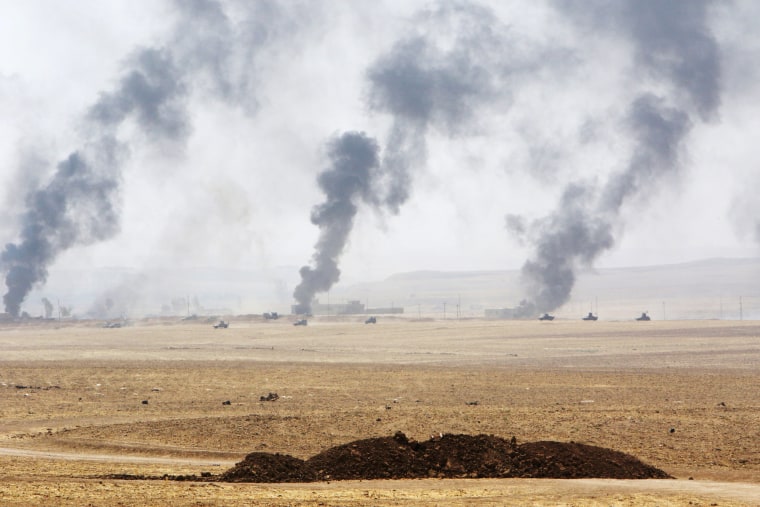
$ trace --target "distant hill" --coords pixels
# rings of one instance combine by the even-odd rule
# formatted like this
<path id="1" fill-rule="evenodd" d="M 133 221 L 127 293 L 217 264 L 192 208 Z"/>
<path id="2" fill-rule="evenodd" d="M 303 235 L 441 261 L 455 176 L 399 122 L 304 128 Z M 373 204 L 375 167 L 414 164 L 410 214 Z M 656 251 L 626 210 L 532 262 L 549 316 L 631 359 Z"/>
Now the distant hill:
<path id="1" fill-rule="evenodd" d="M 577 318 L 591 311 L 607 318 L 622 319 L 631 318 L 648 311 L 653 318 L 685 319 L 698 318 L 740 318 L 739 300 L 741 296 L 743 318 L 760 318 L 760 259 L 711 259 L 680 264 L 591 270 L 580 273 L 570 301 L 555 312 L 558 318 Z M 442 316 L 445 302 L 447 316 L 456 316 L 458 304 L 460 316 L 482 316 L 485 308 L 515 307 L 524 296 L 519 270 L 503 271 L 451 272 L 419 271 L 397 274 L 379 282 L 356 284 L 336 292 L 333 296 L 368 300 L 371 306 L 404 306 L 408 313 L 434 313 Z"/>
<path id="2" fill-rule="evenodd" d="M 119 268 L 84 270 L 60 270 L 52 273 L 46 286 L 33 292 L 22 307 L 33 316 L 43 313 L 42 296 L 56 304 L 73 307 L 75 315 L 83 316 L 92 312 L 116 316 L 124 314 L 134 317 L 159 314 L 185 316 L 188 312 L 203 315 L 227 313 L 262 313 L 270 310 L 289 314 L 293 289 L 299 281 L 298 268 L 285 266 L 266 270 L 251 270 L 212 268 L 182 268 L 142 271 Z M 630 319 L 646 311 L 654 319 L 760 319 L 760 258 L 746 259 L 710 259 L 680 264 L 591 270 L 580 273 L 570 301 L 554 313 L 558 318 L 576 319 L 592 311 L 603 319 Z M 514 307 L 524 297 L 519 270 L 456 272 L 416 271 L 394 274 L 385 280 L 339 285 L 329 294 L 320 294 L 320 301 L 338 303 L 357 299 L 370 307 L 403 307 L 407 316 L 456 318 L 482 317 L 486 308 Z"/>

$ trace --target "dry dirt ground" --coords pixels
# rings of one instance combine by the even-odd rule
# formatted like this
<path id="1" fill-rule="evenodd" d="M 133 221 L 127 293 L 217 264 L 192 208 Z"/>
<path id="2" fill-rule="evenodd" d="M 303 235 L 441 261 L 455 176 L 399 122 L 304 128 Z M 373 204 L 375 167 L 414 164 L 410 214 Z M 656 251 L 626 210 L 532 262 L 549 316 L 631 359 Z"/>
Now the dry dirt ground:
<path id="1" fill-rule="evenodd" d="M 209 322 L 144 321 L 118 329 L 103 329 L 97 322 L 6 324 L 0 328 L 0 505 L 392 505 L 415 506 L 450 505 L 760 505 L 760 323 L 719 321 L 651 322 L 512 321 L 379 319 L 377 325 L 364 325 L 362 320 L 320 320 L 295 328 L 286 319 L 271 323 L 253 318 L 233 320 L 229 329 L 213 329 Z M 432 479 L 388 481 L 343 481 L 303 484 L 240 484 L 161 481 L 127 481 L 104 478 L 110 474 L 159 475 L 221 473 L 252 451 L 280 452 L 304 459 L 330 447 L 363 438 L 393 435 L 398 430 L 419 441 L 440 433 L 491 434 L 520 442 L 541 440 L 574 441 L 626 452 L 677 477 L 673 480 Z M 259 401 L 270 393 L 278 393 L 276 401 Z"/>

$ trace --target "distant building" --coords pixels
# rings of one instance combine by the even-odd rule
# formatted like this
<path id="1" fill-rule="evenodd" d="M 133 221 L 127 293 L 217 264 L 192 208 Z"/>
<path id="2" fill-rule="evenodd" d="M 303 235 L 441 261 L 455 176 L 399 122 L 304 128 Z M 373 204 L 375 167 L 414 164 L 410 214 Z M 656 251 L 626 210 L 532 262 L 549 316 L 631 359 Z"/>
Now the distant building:
<path id="1" fill-rule="evenodd" d="M 394 307 L 388 308 L 366 308 L 365 305 L 358 300 L 351 300 L 345 303 L 333 303 L 327 304 L 321 303 L 316 299 L 311 306 L 312 315 L 349 315 L 372 314 L 404 314 L 403 308 L 398 308 Z M 296 305 L 292 305 L 291 310 L 293 314 L 297 313 Z"/>
<path id="2" fill-rule="evenodd" d="M 372 314 L 376 315 L 381 314 L 404 314 L 404 307 L 386 307 L 384 308 L 367 308 L 366 311 L 367 314 Z"/>
<path id="3" fill-rule="evenodd" d="M 485 309 L 485 319 L 512 319 L 516 318 L 517 312 L 515 308 L 503 308 L 499 309 Z"/>

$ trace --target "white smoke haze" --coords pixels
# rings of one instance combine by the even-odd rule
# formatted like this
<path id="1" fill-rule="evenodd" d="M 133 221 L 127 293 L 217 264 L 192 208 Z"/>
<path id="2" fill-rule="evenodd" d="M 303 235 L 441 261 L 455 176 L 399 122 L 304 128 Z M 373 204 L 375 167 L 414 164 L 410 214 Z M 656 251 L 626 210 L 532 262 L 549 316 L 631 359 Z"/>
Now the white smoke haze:
<path id="1" fill-rule="evenodd" d="M 0 6 L 0 179 L 1 243 L 24 247 L 34 195 L 62 186 L 61 166 L 78 153 L 99 184 L 101 198 L 58 199 L 59 211 L 43 223 L 54 252 L 19 257 L 40 261 L 32 267 L 6 256 L 1 266 L 4 276 L 20 265 L 32 273 L 9 309 L 14 314 L 60 296 L 43 290 L 72 269 L 127 268 L 132 275 L 91 281 L 100 307 L 125 279 L 125 307 L 163 285 L 155 278 L 162 269 L 216 267 L 278 273 L 259 290 L 277 293 L 270 301 L 242 301 L 244 311 L 271 311 L 269 304 L 289 305 L 302 266 L 312 258 L 321 230 L 310 221 L 311 210 L 326 199 L 316 180 L 326 166 L 325 144 L 343 132 L 362 132 L 377 142 L 380 176 L 372 182 L 373 199 L 360 205 L 339 255 L 340 284 L 421 269 L 466 270 L 529 268 L 525 296 L 541 312 L 561 305 L 572 292 L 573 276 L 586 267 L 680 262 L 709 257 L 756 257 L 760 211 L 756 198 L 758 155 L 751 133 L 756 131 L 760 96 L 756 68 L 760 39 L 750 27 L 759 10 L 752 2 L 411 2 L 345 3 L 326 2 L 160 1 L 141 4 L 78 0 L 64 4 L 8 3 Z M 96 150 L 105 143 L 117 148 L 107 168 L 91 164 L 107 155 Z M 192 286 L 173 279 L 178 297 L 192 296 Z"/>

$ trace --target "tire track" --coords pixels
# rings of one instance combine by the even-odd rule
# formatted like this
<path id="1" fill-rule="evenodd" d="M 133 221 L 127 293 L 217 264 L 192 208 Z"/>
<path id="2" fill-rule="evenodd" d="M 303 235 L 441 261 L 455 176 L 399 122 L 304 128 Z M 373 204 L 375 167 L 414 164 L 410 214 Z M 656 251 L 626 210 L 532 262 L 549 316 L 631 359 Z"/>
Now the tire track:
<path id="1" fill-rule="evenodd" d="M 174 458 L 143 456 L 117 455 L 113 454 L 82 453 L 54 451 L 46 451 L 4 447 L 0 447 L 0 456 L 24 457 L 33 458 L 72 461 L 90 461 L 114 463 L 162 464 L 169 465 L 190 465 L 199 466 L 230 467 L 235 464 L 235 461 L 229 460 L 216 460 L 192 458 Z"/>

